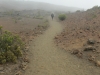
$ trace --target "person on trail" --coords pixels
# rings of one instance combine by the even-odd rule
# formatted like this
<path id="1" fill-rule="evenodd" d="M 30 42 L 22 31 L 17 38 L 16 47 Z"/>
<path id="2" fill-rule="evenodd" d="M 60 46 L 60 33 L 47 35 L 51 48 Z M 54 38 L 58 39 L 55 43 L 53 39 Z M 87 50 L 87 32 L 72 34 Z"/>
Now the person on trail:
<path id="1" fill-rule="evenodd" d="M 54 16 L 53 12 L 51 15 L 52 21 L 54 17 Z"/>

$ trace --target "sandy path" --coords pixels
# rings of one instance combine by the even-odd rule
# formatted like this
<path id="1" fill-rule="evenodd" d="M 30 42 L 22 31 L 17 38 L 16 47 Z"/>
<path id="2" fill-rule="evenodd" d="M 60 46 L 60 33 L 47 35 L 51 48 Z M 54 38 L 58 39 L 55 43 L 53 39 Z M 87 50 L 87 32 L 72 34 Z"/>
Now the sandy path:
<path id="1" fill-rule="evenodd" d="M 49 29 L 45 31 L 46 32 L 42 35 L 41 35 L 37 38 L 36 39 L 34 42 L 33 40 L 30 59 L 31 61 L 29 65 L 29 67 L 26 72 L 25 75 L 100 75 L 100 71 L 99 73 L 100 69 L 98 68 L 97 68 L 91 64 L 86 61 L 81 60 L 76 57 L 73 56 L 66 52 L 67 51 L 61 50 L 55 46 L 53 39 L 57 34 L 61 32 L 63 28 L 62 27 L 56 20 L 51 21 L 53 20 L 49 19 L 50 25 Z"/>

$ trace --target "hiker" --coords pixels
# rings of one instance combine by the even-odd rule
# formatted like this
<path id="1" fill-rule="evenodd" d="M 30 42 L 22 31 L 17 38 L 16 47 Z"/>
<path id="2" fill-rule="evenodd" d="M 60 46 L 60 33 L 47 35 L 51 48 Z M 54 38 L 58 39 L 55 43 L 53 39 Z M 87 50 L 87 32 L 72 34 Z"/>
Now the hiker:
<path id="1" fill-rule="evenodd" d="M 53 21 L 54 14 L 52 12 L 51 17 Z"/>

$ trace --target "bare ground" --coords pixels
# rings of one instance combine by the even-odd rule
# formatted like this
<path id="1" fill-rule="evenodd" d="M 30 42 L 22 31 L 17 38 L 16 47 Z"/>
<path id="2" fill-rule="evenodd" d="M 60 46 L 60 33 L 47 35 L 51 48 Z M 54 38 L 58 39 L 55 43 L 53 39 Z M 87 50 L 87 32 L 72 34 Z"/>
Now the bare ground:
<path id="1" fill-rule="evenodd" d="M 3 32 L 4 31 L 6 30 L 11 32 L 16 35 L 16 34 L 19 35 L 24 42 L 25 44 L 25 49 L 23 51 L 23 56 L 19 59 L 18 60 L 16 64 L 10 63 L 4 64 L 0 64 L 0 75 L 19 75 L 17 74 L 23 75 L 23 73 L 28 65 L 28 55 L 27 57 L 28 53 L 30 44 L 29 44 L 34 38 L 39 37 L 37 36 L 41 34 L 48 28 L 49 24 L 48 26 L 48 21 L 46 17 L 46 16 L 41 19 L 41 16 L 39 16 L 40 18 L 37 17 L 38 14 L 37 13 L 33 15 L 32 13 L 32 15 L 30 14 L 29 13 L 31 13 L 31 11 L 22 12 L 24 11 L 22 11 L 17 12 L 19 13 L 19 17 L 18 15 L 16 15 L 17 13 L 13 13 L 12 14 L 13 15 L 8 14 L 5 15 L 4 13 L 0 13 L 0 27 L 2 24 L 3 28 Z M 44 12 L 43 14 L 44 14 L 48 12 Z M 14 14 L 16 14 L 14 16 L 13 14 Z M 33 11 L 36 12 L 38 11 Z M 33 16 L 35 15 L 36 17 Z M 5 13 L 7 13 L 6 11 Z M 28 12 L 29 12 L 28 14 L 27 12 Z"/>
<path id="2" fill-rule="evenodd" d="M 94 64 L 94 66 L 100 67 L 100 20 L 99 22 L 100 16 L 100 7 L 93 7 L 93 8 L 83 12 L 84 11 L 72 13 L 67 13 L 66 16 L 66 20 L 62 21 L 58 21 L 61 22 L 64 27 L 63 31 L 58 35 L 55 37 L 55 41 L 58 47 L 62 48 L 67 51 L 69 51 L 72 55 L 84 60 L 85 61 L 87 61 L 93 64 Z M 91 46 L 93 48 L 94 46 L 94 49 L 85 51 L 85 50 L 88 46 L 88 48 Z M 94 39 L 94 44 L 90 44 L 89 41 L 89 40 L 92 40 L 93 41 Z"/>
<path id="3" fill-rule="evenodd" d="M 50 27 L 45 32 L 43 35 L 41 35 L 33 41 L 31 45 L 30 58 L 30 62 L 29 66 L 26 71 L 25 74 L 26 75 L 100 75 L 100 70 L 98 67 L 92 66 L 94 65 L 86 61 L 78 59 L 78 58 L 73 56 L 69 53 L 64 50 L 60 49 L 55 45 L 54 40 L 53 40 L 55 36 L 63 30 L 63 27 L 55 20 L 52 21 L 49 17 L 49 19 Z"/>

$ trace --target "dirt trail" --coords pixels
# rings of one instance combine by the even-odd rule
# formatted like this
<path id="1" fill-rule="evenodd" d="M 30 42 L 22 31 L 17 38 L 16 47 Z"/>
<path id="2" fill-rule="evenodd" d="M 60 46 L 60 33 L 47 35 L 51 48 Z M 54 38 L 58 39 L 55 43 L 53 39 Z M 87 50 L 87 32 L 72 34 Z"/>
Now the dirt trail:
<path id="1" fill-rule="evenodd" d="M 30 58 L 31 62 L 30 61 L 29 67 L 26 72 L 25 75 L 100 75 L 100 71 L 99 73 L 100 69 L 98 68 L 97 68 L 91 64 L 86 61 L 83 61 L 81 58 L 81 60 L 76 57 L 75 57 L 71 55 L 65 51 L 60 49 L 55 46 L 53 38 L 59 33 L 62 31 L 63 27 L 55 20 L 52 21 L 49 17 L 50 27 L 45 32 L 43 35 L 41 35 L 37 38 L 35 40 L 32 44 L 31 54 Z"/>

